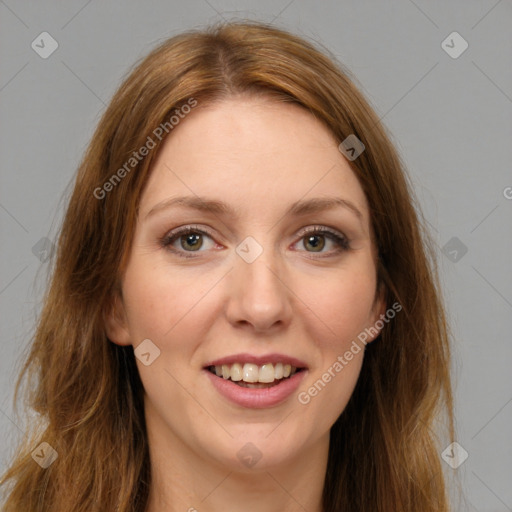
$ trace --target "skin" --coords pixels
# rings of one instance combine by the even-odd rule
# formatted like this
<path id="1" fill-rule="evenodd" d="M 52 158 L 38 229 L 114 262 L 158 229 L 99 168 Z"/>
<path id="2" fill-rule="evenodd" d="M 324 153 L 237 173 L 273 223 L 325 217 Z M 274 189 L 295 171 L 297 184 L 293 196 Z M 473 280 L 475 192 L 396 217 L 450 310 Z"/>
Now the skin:
<path id="1" fill-rule="evenodd" d="M 307 405 L 301 404 L 296 393 L 279 405 L 265 409 L 249 409 L 230 403 L 216 391 L 202 367 L 209 361 L 242 352 L 260 355 L 277 352 L 297 357 L 309 366 L 298 392 L 308 390 L 349 347 L 360 332 L 374 324 L 386 307 L 376 288 L 376 256 L 371 234 L 369 210 L 364 192 L 331 133 L 307 111 L 297 106 L 254 97 L 237 97 L 204 107 L 200 105 L 175 128 L 159 153 L 140 203 L 139 217 L 127 267 L 122 278 L 122 294 L 106 324 L 110 341 L 136 347 L 148 338 L 161 352 L 148 367 L 136 360 L 145 391 L 145 408 L 153 476 L 148 511 L 224 511 L 232 507 L 256 512 L 274 510 L 320 512 L 329 445 L 329 430 L 347 404 L 360 373 L 365 350 L 361 350 Z M 148 214 L 156 205 L 178 196 L 207 197 L 227 203 L 238 216 L 200 211 L 177 205 Z M 361 212 L 361 219 L 348 208 L 339 207 L 298 216 L 284 215 L 291 203 L 316 197 L 338 197 L 349 201 Z M 314 225 L 332 228 L 351 240 L 349 250 L 339 249 L 335 242 L 320 234 L 310 244 L 303 230 Z M 175 252 L 159 242 L 170 231 L 187 224 L 210 230 L 213 236 L 175 238 L 171 245 Z M 234 249 L 249 235 L 263 247 L 263 253 L 252 263 L 245 262 Z M 236 454 L 248 441 L 258 448 L 262 458 L 251 469 L 242 463 Z"/>

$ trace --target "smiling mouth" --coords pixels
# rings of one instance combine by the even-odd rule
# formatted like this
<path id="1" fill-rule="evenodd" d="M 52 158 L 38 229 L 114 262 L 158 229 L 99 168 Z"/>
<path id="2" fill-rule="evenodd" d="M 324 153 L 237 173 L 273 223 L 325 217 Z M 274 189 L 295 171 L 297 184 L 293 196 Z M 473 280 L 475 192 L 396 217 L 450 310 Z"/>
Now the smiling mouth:
<path id="1" fill-rule="evenodd" d="M 293 376 L 295 374 L 304 370 L 304 368 L 298 368 L 289 364 L 279 363 L 274 364 L 270 363 L 259 365 L 248 363 L 235 363 L 228 365 L 208 366 L 206 369 L 218 377 L 228 380 L 241 387 L 258 389 L 265 388 L 269 388 L 277 385 Z"/>

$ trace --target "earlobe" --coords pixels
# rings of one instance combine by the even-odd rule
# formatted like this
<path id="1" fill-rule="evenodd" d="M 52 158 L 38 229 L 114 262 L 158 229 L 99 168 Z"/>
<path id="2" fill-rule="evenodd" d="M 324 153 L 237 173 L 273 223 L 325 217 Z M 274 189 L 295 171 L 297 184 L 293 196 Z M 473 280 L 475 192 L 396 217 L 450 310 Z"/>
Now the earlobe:
<path id="1" fill-rule="evenodd" d="M 117 293 L 112 299 L 104 315 L 104 321 L 106 334 L 109 340 L 114 343 L 119 345 L 126 346 L 131 344 L 129 332 L 126 320 L 126 316 L 123 303 Z"/>

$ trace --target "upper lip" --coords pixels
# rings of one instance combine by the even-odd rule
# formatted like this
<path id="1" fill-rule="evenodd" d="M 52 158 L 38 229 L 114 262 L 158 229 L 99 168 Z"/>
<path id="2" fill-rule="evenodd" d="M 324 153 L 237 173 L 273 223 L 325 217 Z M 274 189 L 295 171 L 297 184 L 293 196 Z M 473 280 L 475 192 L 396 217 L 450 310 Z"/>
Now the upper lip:
<path id="1" fill-rule="evenodd" d="M 283 354 L 273 353 L 262 355 L 254 355 L 246 353 L 239 353 L 210 361 L 205 366 L 205 368 L 211 366 L 230 365 L 236 363 L 248 363 L 260 366 L 267 363 L 278 363 L 289 364 L 297 368 L 307 368 L 306 363 L 294 357 Z"/>

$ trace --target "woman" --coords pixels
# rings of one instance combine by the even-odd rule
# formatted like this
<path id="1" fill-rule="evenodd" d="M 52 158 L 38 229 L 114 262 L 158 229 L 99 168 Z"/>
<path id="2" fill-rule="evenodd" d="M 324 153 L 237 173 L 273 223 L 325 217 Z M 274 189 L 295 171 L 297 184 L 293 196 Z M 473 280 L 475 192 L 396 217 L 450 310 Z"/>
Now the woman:
<path id="1" fill-rule="evenodd" d="M 229 23 L 206 30 L 186 33 L 166 41 L 143 60 L 120 87 L 100 122 L 80 168 L 62 228 L 53 276 L 31 351 L 22 374 L 37 378 L 30 399 L 42 420 L 3 478 L 9 486 L 5 512 L 65 511 L 272 510 L 424 512 L 449 510 L 439 455 L 432 428 L 440 412 L 445 412 L 450 440 L 453 436 L 448 334 L 429 241 L 422 230 L 402 164 L 377 116 L 347 75 L 331 59 L 300 38 L 265 24 Z"/>

